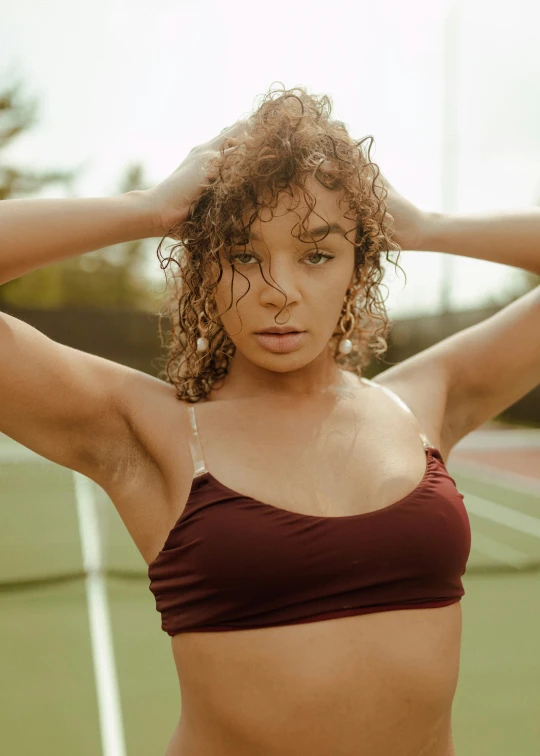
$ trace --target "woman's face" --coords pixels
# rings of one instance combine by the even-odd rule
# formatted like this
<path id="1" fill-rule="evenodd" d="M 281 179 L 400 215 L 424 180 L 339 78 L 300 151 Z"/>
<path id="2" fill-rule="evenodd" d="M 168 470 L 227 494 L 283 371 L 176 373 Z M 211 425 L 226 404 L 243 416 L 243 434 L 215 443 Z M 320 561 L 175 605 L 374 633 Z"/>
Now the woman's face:
<path id="1" fill-rule="evenodd" d="M 308 212 L 302 201 L 294 211 L 290 210 L 291 198 L 286 196 L 272 213 L 266 207 L 250 229 L 250 242 L 245 246 L 232 247 L 222 253 L 223 276 L 215 292 L 216 305 L 223 326 L 239 352 L 247 359 L 264 369 L 281 372 L 296 370 L 308 364 L 320 355 L 326 347 L 335 329 L 347 290 L 354 278 L 354 221 L 345 218 L 337 203 L 339 193 L 327 189 L 310 177 L 307 186 L 317 198 L 316 206 L 305 223 L 313 236 L 307 233 L 298 238 L 292 235 L 292 229 L 298 235 L 300 227 L 294 228 Z M 257 335 L 265 329 L 278 327 L 303 333 L 290 337 Z M 326 230 L 330 224 L 331 232 L 323 239 L 325 231 L 313 234 L 313 229 L 323 226 Z M 236 270 L 233 281 L 232 264 Z"/>

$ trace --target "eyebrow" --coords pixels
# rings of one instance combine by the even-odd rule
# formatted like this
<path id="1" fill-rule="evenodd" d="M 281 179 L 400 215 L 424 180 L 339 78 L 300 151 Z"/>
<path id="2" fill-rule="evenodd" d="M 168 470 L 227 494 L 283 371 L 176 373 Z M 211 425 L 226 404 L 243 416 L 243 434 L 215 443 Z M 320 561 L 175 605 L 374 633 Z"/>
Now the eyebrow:
<path id="1" fill-rule="evenodd" d="M 302 234 L 300 238 L 308 233 L 315 237 L 328 233 L 328 235 L 333 234 L 339 234 L 345 236 L 345 231 L 340 224 L 335 222 L 330 224 L 309 228 Z M 249 237 L 254 240 L 261 241 L 260 237 L 254 232 L 250 232 Z"/>

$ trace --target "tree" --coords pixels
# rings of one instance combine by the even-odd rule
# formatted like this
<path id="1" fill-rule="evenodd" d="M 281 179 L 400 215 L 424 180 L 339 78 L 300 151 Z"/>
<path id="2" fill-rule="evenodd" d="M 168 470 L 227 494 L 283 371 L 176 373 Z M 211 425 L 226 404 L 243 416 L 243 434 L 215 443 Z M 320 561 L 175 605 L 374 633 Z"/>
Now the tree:
<path id="1" fill-rule="evenodd" d="M 37 102 L 33 100 L 23 100 L 21 94 L 22 86 L 17 83 L 0 90 L 0 200 L 6 199 L 10 197 L 21 197 L 38 192 L 45 186 L 49 184 L 70 184 L 74 176 L 73 172 L 57 171 L 32 171 L 20 169 L 3 162 L 2 153 L 11 143 L 15 139 L 25 131 L 29 130 L 37 122 Z"/>
<path id="2" fill-rule="evenodd" d="M 148 241 L 137 240 L 103 249 L 46 266 L 0 286 L 0 305 L 46 309 L 69 307 L 109 309 L 140 309 L 155 312 L 159 304 L 158 296 L 152 291 L 143 265 L 148 256 Z M 39 193 L 48 184 L 60 184 L 69 188 L 75 176 L 76 171 L 30 171 L 7 165 L 3 159 L 5 148 L 16 138 L 33 127 L 37 119 L 37 102 L 23 99 L 20 84 L 0 89 L 0 199 L 19 198 Z M 120 181 L 119 192 L 146 188 L 142 165 L 135 163 L 127 167 Z"/>

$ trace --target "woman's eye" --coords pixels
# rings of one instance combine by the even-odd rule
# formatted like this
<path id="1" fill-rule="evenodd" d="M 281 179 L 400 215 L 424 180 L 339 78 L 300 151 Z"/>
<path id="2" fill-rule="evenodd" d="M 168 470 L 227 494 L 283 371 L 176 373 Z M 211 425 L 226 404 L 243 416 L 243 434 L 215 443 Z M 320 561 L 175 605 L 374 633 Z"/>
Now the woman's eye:
<path id="1" fill-rule="evenodd" d="M 240 259 L 243 258 L 249 258 L 254 257 L 254 255 L 250 253 L 246 252 L 242 253 L 230 255 L 229 260 L 232 264 L 236 261 L 237 261 L 241 264 L 247 264 L 249 263 L 245 260 Z"/>
<path id="2" fill-rule="evenodd" d="M 306 259 L 319 258 L 318 262 L 316 262 L 309 267 L 320 267 L 323 260 L 331 259 L 335 256 L 327 252 L 317 251 L 308 255 Z M 229 262 L 233 263 L 237 261 L 241 264 L 249 264 L 248 260 L 242 259 L 243 258 L 252 258 L 256 259 L 252 253 L 246 252 L 241 253 L 233 254 L 229 256 Z"/>
<path id="3" fill-rule="evenodd" d="M 320 252 L 318 251 L 313 253 L 308 257 L 317 257 L 323 259 L 333 259 L 335 255 L 332 255 L 326 252 Z M 321 266 L 317 262 L 315 266 Z"/>

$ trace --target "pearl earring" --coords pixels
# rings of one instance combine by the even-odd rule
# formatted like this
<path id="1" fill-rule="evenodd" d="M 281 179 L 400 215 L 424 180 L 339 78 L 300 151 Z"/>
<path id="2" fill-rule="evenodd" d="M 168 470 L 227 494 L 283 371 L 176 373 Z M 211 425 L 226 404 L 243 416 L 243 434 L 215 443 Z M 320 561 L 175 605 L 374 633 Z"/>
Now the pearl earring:
<path id="1" fill-rule="evenodd" d="M 197 346 L 196 351 L 199 353 L 203 353 L 207 351 L 208 351 L 209 346 L 208 341 L 208 339 L 202 336 L 200 336 L 197 340 Z"/>
<path id="2" fill-rule="evenodd" d="M 345 355 L 349 354 L 352 350 L 353 344 L 352 346 L 352 341 L 349 339 L 342 339 L 339 343 L 338 349 L 339 353 Z"/>
<path id="3" fill-rule="evenodd" d="M 338 348 L 339 353 L 343 355 L 349 354 L 353 348 L 352 342 L 349 337 L 353 330 L 355 325 L 355 318 L 352 309 L 352 303 L 350 299 L 347 299 L 345 303 L 345 311 L 340 319 L 339 325 L 343 335 L 339 343 Z"/>

